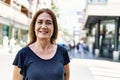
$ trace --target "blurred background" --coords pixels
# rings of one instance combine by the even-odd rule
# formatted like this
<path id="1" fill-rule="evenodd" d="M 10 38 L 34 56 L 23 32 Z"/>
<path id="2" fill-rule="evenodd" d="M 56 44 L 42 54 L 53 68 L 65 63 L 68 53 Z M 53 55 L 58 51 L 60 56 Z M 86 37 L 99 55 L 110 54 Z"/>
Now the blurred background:
<path id="1" fill-rule="evenodd" d="M 120 9 L 119 11 L 120 5 L 120 1 L 118 0 L 0 0 L 0 58 L 1 60 L 0 65 L 2 65 L 2 67 L 0 67 L 0 78 L 3 80 L 12 80 L 12 71 L 13 69 L 12 62 L 18 50 L 25 46 L 29 40 L 28 35 L 28 33 L 29 25 L 33 16 L 35 12 L 41 8 L 50 8 L 55 14 L 57 18 L 59 29 L 57 43 L 63 46 L 68 50 L 69 56 L 71 60 L 70 67 L 71 65 L 71 80 L 82 80 L 80 79 L 87 80 L 120 80 L 120 74 L 119 70 L 120 64 Z M 10 77 L 5 77 L 8 76 Z"/>

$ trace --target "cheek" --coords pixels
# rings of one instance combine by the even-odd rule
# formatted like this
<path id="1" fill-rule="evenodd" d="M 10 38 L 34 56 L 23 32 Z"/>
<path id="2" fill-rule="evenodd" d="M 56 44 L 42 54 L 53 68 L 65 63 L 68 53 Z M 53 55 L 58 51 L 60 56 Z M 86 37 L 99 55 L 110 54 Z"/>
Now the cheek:
<path id="1" fill-rule="evenodd" d="M 52 36 L 54 32 L 54 28 L 51 28 L 51 36 Z"/>
<path id="2" fill-rule="evenodd" d="M 37 35 L 39 29 L 40 28 L 35 25 L 34 30 L 35 34 Z"/>
<path id="3" fill-rule="evenodd" d="M 52 35 L 54 32 L 54 28 L 51 29 Z"/>
<path id="4" fill-rule="evenodd" d="M 39 25 L 35 25 L 34 31 L 38 31 L 40 27 Z"/>
<path id="5" fill-rule="evenodd" d="M 54 28 L 52 28 L 52 32 L 54 32 Z"/>
<path id="6" fill-rule="evenodd" d="M 37 31 L 36 26 L 34 29 L 35 34 Z"/>

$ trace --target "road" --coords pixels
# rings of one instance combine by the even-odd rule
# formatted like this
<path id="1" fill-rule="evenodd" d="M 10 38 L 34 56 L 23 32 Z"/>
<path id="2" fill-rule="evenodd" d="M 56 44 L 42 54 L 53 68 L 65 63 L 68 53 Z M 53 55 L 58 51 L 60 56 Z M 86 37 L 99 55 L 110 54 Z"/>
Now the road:
<path id="1" fill-rule="evenodd" d="M 104 60 L 91 59 L 77 58 L 72 58 L 70 64 L 70 80 L 120 80 L 120 62 L 115 62 Z M 0 48 L 0 67 L 1 65 L 0 70 L 0 80 L 12 80 L 12 74 L 13 68 L 12 63 L 15 56 L 15 53 L 20 49 L 16 47 L 14 50 L 14 53 L 9 53 L 7 48 Z"/>
<path id="2" fill-rule="evenodd" d="M 71 80 L 120 80 L 120 63 L 116 62 L 114 62 L 103 60 L 87 59 L 73 59 L 71 62 L 70 66 L 71 68 Z"/>

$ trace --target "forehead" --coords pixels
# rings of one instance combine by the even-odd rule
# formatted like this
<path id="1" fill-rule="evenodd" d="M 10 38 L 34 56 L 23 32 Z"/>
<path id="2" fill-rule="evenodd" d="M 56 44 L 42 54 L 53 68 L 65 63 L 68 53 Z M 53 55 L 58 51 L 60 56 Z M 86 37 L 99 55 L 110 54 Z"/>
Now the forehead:
<path id="1" fill-rule="evenodd" d="M 52 20 L 52 17 L 50 16 L 51 15 L 45 12 L 44 12 L 40 14 L 37 19 L 40 20 Z"/>

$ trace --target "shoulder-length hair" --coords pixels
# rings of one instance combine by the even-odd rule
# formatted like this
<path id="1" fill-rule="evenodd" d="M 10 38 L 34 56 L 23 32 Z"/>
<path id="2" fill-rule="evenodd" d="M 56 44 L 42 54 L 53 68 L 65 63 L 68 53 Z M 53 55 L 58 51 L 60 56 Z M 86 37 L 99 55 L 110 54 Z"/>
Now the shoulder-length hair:
<path id="1" fill-rule="evenodd" d="M 36 37 L 35 30 L 34 32 L 35 28 L 35 25 L 37 18 L 40 14 L 44 12 L 48 13 L 51 17 L 53 21 L 53 23 L 54 29 L 53 34 L 50 40 L 52 44 L 56 43 L 56 41 L 58 33 L 58 27 L 57 20 L 55 14 L 52 12 L 53 11 L 47 8 L 43 8 L 43 9 L 38 10 L 33 17 L 33 18 L 30 25 L 29 32 L 29 41 L 28 45 L 29 45 L 35 42 L 37 38 Z"/>

